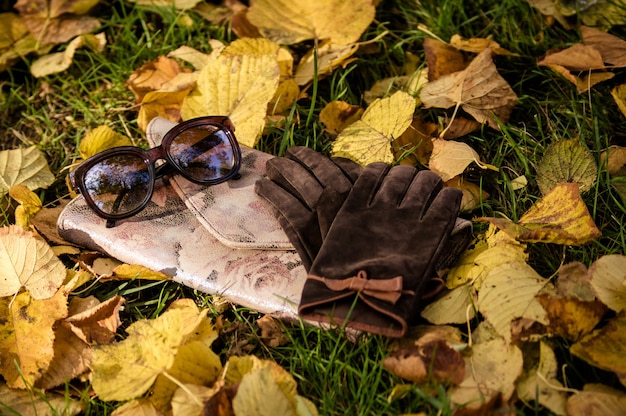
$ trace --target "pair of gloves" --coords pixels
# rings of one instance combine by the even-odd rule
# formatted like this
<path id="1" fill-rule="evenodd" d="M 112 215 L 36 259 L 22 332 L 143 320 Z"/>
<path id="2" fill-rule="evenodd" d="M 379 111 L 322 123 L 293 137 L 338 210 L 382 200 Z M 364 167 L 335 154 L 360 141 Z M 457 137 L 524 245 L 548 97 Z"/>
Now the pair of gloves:
<path id="1" fill-rule="evenodd" d="M 285 157 L 278 157 L 267 161 L 267 177 L 256 182 L 255 191 L 268 201 L 279 222 L 299 254 L 308 275 L 304 286 L 298 311 L 301 317 L 311 321 L 338 324 L 373 333 L 396 337 L 404 337 L 411 322 L 429 294 L 433 294 L 443 283 L 436 272 L 447 268 L 465 248 L 470 239 L 471 227 L 468 221 L 457 219 L 462 194 L 458 189 L 444 187 L 439 176 L 431 172 L 404 165 L 393 166 L 383 163 L 372 163 L 364 168 L 345 158 L 329 158 L 307 147 L 294 147 L 287 150 Z"/>

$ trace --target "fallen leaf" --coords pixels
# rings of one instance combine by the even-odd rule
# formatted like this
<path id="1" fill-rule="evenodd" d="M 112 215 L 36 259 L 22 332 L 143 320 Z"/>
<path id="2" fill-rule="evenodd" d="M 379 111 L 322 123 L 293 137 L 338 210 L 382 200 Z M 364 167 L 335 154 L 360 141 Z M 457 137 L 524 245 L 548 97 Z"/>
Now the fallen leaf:
<path id="1" fill-rule="evenodd" d="M 451 324 L 463 324 L 473 319 L 476 315 L 477 310 L 476 305 L 477 297 L 474 288 L 469 284 L 465 284 L 454 288 L 444 293 L 434 301 L 425 306 L 420 315 L 429 322 L 436 325 Z"/>
<path id="2" fill-rule="evenodd" d="M 527 353 L 524 357 L 525 365 L 528 369 L 523 373 L 517 383 L 517 393 L 522 400 L 527 401 L 535 401 L 544 406 L 557 415 L 566 415 L 567 397 L 562 385 L 557 378 L 559 368 L 555 353 L 546 342 L 538 342 L 538 357 L 534 357 Z M 531 366 L 525 362 L 533 360 Z M 530 346 L 535 347 L 537 343 Z"/>
<path id="3" fill-rule="evenodd" d="M 185 71 L 176 60 L 163 56 L 159 56 L 156 60 L 148 62 L 143 65 L 139 68 L 133 71 L 127 82 L 127 86 L 136 95 L 136 103 L 141 103 L 144 97 L 148 92 L 160 90 L 164 84 L 172 80 L 178 74 Z"/>
<path id="4" fill-rule="evenodd" d="M 12 13 L 0 13 L 0 27 L 4 28 L 4 32 L 0 42 L 0 72 L 5 70 L 24 57 L 38 50 L 41 46 L 30 32 L 19 15 Z"/>
<path id="5" fill-rule="evenodd" d="M 239 385 L 237 392 L 232 401 L 232 405 L 235 415 L 260 416 L 291 415 L 296 416 L 295 406 L 276 381 L 272 376 L 269 368 L 260 368 L 247 373 L 242 379 Z"/>
<path id="6" fill-rule="evenodd" d="M 568 416 L 621 416 L 626 406 L 626 394 L 622 391 L 600 384 L 585 384 L 582 391 L 579 391 L 569 397 L 567 403 L 567 412 Z"/>
<path id="7" fill-rule="evenodd" d="M 0 151 L 0 195 L 7 193 L 12 186 L 21 184 L 32 190 L 40 188 L 46 188 L 54 182 L 54 177 L 42 152 L 35 146 L 31 146 L 26 148 L 21 148 L 10 150 L 4 150 Z"/>
<path id="8" fill-rule="evenodd" d="M 423 43 L 428 72 L 428 81 L 432 82 L 446 75 L 452 74 L 466 69 L 467 63 L 463 54 L 456 48 L 440 40 L 432 38 L 425 38 Z"/>
<path id="9" fill-rule="evenodd" d="M 626 41 L 618 37 L 593 27 L 581 26 L 580 31 L 584 44 L 591 46 L 599 52 L 602 58 L 603 62 L 607 63 L 616 67 L 626 67 Z"/>
<path id="10" fill-rule="evenodd" d="M 438 137 L 444 139 L 449 140 L 465 136 L 480 129 L 481 123 L 467 118 L 459 117 L 455 117 L 455 118 L 448 120 L 440 122 L 441 126 L 445 124 L 445 128 L 441 127 L 440 128 L 441 131 Z"/>
<path id="11" fill-rule="evenodd" d="M 54 333 L 53 358 L 39 381 L 38 380 L 37 386 L 43 389 L 49 390 L 61 385 L 88 371 L 92 356 L 90 346 L 80 339 L 68 329 L 63 326 L 55 326 Z"/>
<path id="12" fill-rule="evenodd" d="M 465 376 L 465 362 L 460 353 L 452 348 L 443 340 L 431 340 L 431 341 L 400 349 L 394 352 L 389 356 L 384 359 L 382 364 L 385 369 L 393 374 L 417 384 L 422 384 L 433 380 L 439 383 L 457 385 L 461 383 Z"/>
<path id="13" fill-rule="evenodd" d="M 464 179 L 460 174 L 446 181 L 446 186 L 452 187 L 461 190 L 463 194 L 460 209 L 462 211 L 470 211 L 480 206 L 483 202 L 489 198 L 489 194 L 477 185 Z"/>
<path id="14" fill-rule="evenodd" d="M 559 335 L 572 341 L 576 341 L 586 334 L 592 331 L 601 320 L 607 311 L 607 307 L 599 301 L 593 300 L 589 301 L 562 296 L 558 296 L 551 294 L 539 294 L 536 298 L 546 312 L 549 322 L 547 329 L 549 333 Z"/>
<path id="15" fill-rule="evenodd" d="M 480 343 L 476 343 L 472 345 L 470 354 L 465 357 L 465 378 L 460 385 L 448 390 L 449 398 L 453 403 L 461 406 L 465 409 L 476 409 L 480 408 L 485 404 L 501 395 L 503 401 L 507 401 L 515 391 L 515 383 L 523 368 L 523 358 L 521 350 L 517 346 L 508 344 L 503 338 L 496 338 Z"/>
<path id="16" fill-rule="evenodd" d="M 253 148 L 260 136 L 264 126 L 267 107 L 277 88 L 280 74 L 280 70 L 277 60 L 278 46 L 263 39 L 256 39 L 254 43 L 248 41 L 244 42 L 250 49 L 245 53 L 235 55 L 228 52 L 229 48 L 237 51 L 239 40 L 233 42 L 214 60 L 209 62 L 200 72 L 196 87 L 184 99 L 181 110 L 182 118 L 186 120 L 201 116 L 218 114 L 229 116 L 235 127 L 235 134 L 240 144 Z M 268 50 L 269 46 L 273 48 L 274 53 L 259 54 L 258 51 Z"/>
<path id="17" fill-rule="evenodd" d="M 195 7 L 202 0 L 128 0 L 132 3 L 135 3 L 142 6 L 163 7 L 174 8 L 178 10 L 182 10 L 191 9 Z"/>
<path id="18" fill-rule="evenodd" d="M 290 340 L 288 336 L 284 334 L 284 329 L 277 323 L 276 319 L 269 315 L 265 315 L 255 321 L 261 331 L 260 337 L 263 342 L 270 347 L 276 347 L 287 344 Z"/>
<path id="19" fill-rule="evenodd" d="M 136 321 L 127 328 L 128 337 L 122 341 L 112 344 L 94 347 L 92 366 L 93 375 L 92 383 L 94 390 L 101 400 L 108 401 L 114 400 L 121 401 L 138 397 L 145 393 L 153 384 L 158 376 L 168 372 L 175 363 L 176 355 L 180 348 L 184 338 L 189 330 L 189 315 L 199 315 L 196 305 L 186 303 L 185 308 L 171 307 L 155 319 Z"/>
<path id="20" fill-rule="evenodd" d="M 102 52 L 106 44 L 106 37 L 104 33 L 100 33 L 95 35 L 91 34 L 85 34 L 78 36 L 71 41 L 63 52 L 57 52 L 42 56 L 34 61 L 31 65 L 30 69 L 31 73 L 34 77 L 39 78 L 53 74 L 62 72 L 68 69 L 72 62 L 75 52 L 78 48 L 87 47 L 98 52 Z"/>
<path id="21" fill-rule="evenodd" d="M 579 191 L 582 193 L 589 191 L 597 179 L 597 169 L 595 160 L 581 143 L 579 139 L 571 139 L 567 140 L 561 140 L 550 144 L 547 148 L 537 168 L 537 183 L 542 194 L 545 195 L 559 183 L 572 182 L 579 184 Z"/>
<path id="22" fill-rule="evenodd" d="M 569 245 L 584 245 L 600 237 L 601 233 L 593 221 L 585 204 L 581 199 L 577 183 L 561 183 L 556 186 L 522 216 L 517 224 L 507 219 L 501 218 L 484 217 L 476 220 L 488 221 L 518 240 L 528 242 L 539 242 Z"/>
<path id="23" fill-rule="evenodd" d="M 210 60 L 215 59 L 224 48 L 224 44 L 215 39 L 208 40 L 212 50 L 210 54 L 205 53 L 185 45 L 183 45 L 168 53 L 168 57 L 176 58 L 184 61 L 192 65 L 195 70 L 200 70 L 206 66 Z"/>
<path id="24" fill-rule="evenodd" d="M 179 89 L 159 91 L 152 91 L 147 93 L 143 98 L 137 119 L 137 123 L 140 129 L 145 132 L 150 121 L 156 117 L 162 117 L 176 123 L 180 122 L 182 106 L 185 99 L 188 96 L 195 84 L 195 79 L 189 84 L 184 84 L 185 88 Z M 185 75 L 199 75 L 197 74 L 182 74 Z"/>
<path id="25" fill-rule="evenodd" d="M 369 105 L 376 99 L 385 97 L 399 90 L 405 91 L 411 95 L 416 96 L 424 85 L 428 82 L 428 68 L 423 68 L 417 69 L 406 75 L 390 77 L 375 81 L 371 88 L 363 93 L 363 100 Z"/>
<path id="26" fill-rule="evenodd" d="M 171 280 L 171 276 L 169 276 L 159 271 L 152 270 L 144 266 L 138 265 L 125 264 L 121 264 L 113 269 L 113 277 L 116 279 L 128 280 L 139 279 L 152 280 L 156 281 L 167 280 Z"/>
<path id="27" fill-rule="evenodd" d="M 602 165 L 607 166 L 611 180 L 611 184 L 622 200 L 622 201 L 626 203 L 626 148 L 617 146 L 611 146 L 601 154 Z M 626 116 L 626 104 L 624 104 L 624 108 L 619 107 Z M 621 88 L 625 94 L 626 92 L 626 88 Z"/>
<path id="28" fill-rule="evenodd" d="M 483 169 L 490 169 L 497 170 L 497 168 L 481 162 L 478 153 L 467 144 L 451 140 L 435 139 L 433 142 L 433 147 L 429 162 L 429 168 L 440 176 L 445 183 L 458 175 L 462 174 L 469 165 L 473 162 Z"/>
<path id="29" fill-rule="evenodd" d="M 332 101 L 325 106 L 321 111 L 319 117 L 320 122 L 324 125 L 327 132 L 332 135 L 337 135 L 343 131 L 348 126 L 361 118 L 364 111 L 364 109 L 357 105 L 352 105 L 344 101 Z"/>
<path id="30" fill-rule="evenodd" d="M 569 29 L 570 25 L 566 18 L 559 10 L 555 1 L 553 0 L 526 0 L 530 5 L 536 8 L 544 15 L 550 18 L 549 22 L 553 23 L 553 19 L 557 20 L 561 25 L 567 29 Z"/>
<path id="31" fill-rule="evenodd" d="M 612 319 L 604 326 L 585 336 L 576 343 L 570 347 L 570 352 L 590 364 L 599 368 L 616 373 L 622 385 L 626 386 L 626 362 L 623 358 L 626 353 L 626 318 L 623 314 Z"/>
<path id="32" fill-rule="evenodd" d="M 178 388 L 172 397 L 171 403 L 172 409 L 172 416 L 203 416 L 204 414 L 208 415 L 225 416 L 235 416 L 227 413 L 219 412 L 220 409 L 212 413 L 203 411 L 205 409 L 206 403 L 215 394 L 214 389 L 202 385 L 190 384 L 184 384 L 183 386 Z"/>
<path id="33" fill-rule="evenodd" d="M 117 295 L 101 303 L 96 297 L 90 297 L 85 299 L 76 297 L 71 300 L 69 307 L 69 316 L 61 323 L 86 344 L 90 345 L 95 344 L 108 344 L 114 341 L 116 332 L 121 324 L 119 313 L 125 299 Z"/>
<path id="34" fill-rule="evenodd" d="M 42 203 L 39 197 L 33 192 L 25 186 L 20 184 L 12 186 L 9 190 L 9 196 L 19 203 L 15 210 L 15 224 L 20 226 L 25 229 L 29 228 L 31 218 L 40 211 L 42 207 Z"/>
<path id="35" fill-rule="evenodd" d="M 113 416 L 134 416 L 138 415 L 143 416 L 163 416 L 163 414 L 152 404 L 148 398 L 141 398 L 132 400 L 125 403 L 121 406 L 115 409 L 111 414 Z"/>
<path id="36" fill-rule="evenodd" d="M 5 413 L 7 414 L 26 415 L 30 414 L 35 415 L 56 414 L 69 416 L 73 415 L 77 415 L 85 411 L 85 403 L 65 395 L 56 394 L 51 392 L 46 392 L 45 395 L 41 392 L 29 390 L 19 390 L 8 387 L 0 382 L 0 396 L 2 399 L 2 405 L 3 411 L 10 409 L 11 413 Z"/>
<path id="37" fill-rule="evenodd" d="M 622 255 L 615 254 L 611 255 L 605 255 L 596 260 L 591 266 L 589 270 L 590 277 L 590 283 L 599 300 L 600 300 L 612 310 L 618 312 L 626 310 L 626 256 Z"/>
<path id="38" fill-rule="evenodd" d="M 392 149 L 394 156 L 394 160 L 398 161 L 402 164 L 409 164 L 415 166 L 419 165 L 426 166 L 428 165 L 433 149 L 432 137 L 436 136 L 437 130 L 437 126 L 433 123 L 424 122 L 418 115 L 412 119 L 411 124 L 397 139 L 392 142 Z"/>
<path id="39" fill-rule="evenodd" d="M 601 69 L 605 69 L 604 62 L 602 56 L 598 50 L 592 46 L 577 43 L 570 47 L 559 51 L 549 51 L 537 64 L 541 66 L 556 65 L 563 67 L 570 71 L 587 71 Z"/>
<path id="40" fill-rule="evenodd" d="M 20 226 L 14 225 L 0 228 L 0 269 L 2 273 L 0 277 L 0 296 L 10 296 L 18 293 L 23 286 L 34 299 L 45 299 L 54 295 L 62 284 L 66 276 L 66 270 L 62 262 L 55 256 L 50 247 L 43 241 L 34 237 L 32 233 L 23 230 Z"/>
<path id="41" fill-rule="evenodd" d="M 300 59 L 294 75 L 294 79 L 297 85 L 301 86 L 311 83 L 316 77 L 319 79 L 333 72 L 335 68 L 343 65 L 347 65 L 350 61 L 350 57 L 356 53 L 359 47 L 359 44 L 342 45 L 338 45 L 328 42 L 324 42 L 316 48 L 311 50 Z"/>
<path id="42" fill-rule="evenodd" d="M 483 314 L 485 318 L 507 342 L 511 342 L 511 322 L 518 318 L 526 318 L 544 325 L 549 324 L 546 312 L 535 297 L 539 292 L 551 287 L 551 283 L 542 277 L 528 264 L 521 262 L 512 262 L 497 266 L 491 270 L 484 279 L 478 293 L 478 310 Z"/>
<path id="43" fill-rule="evenodd" d="M 255 0 L 247 11 L 247 18 L 253 25 L 257 27 L 263 36 L 279 44 L 289 45 L 312 39 L 322 40 L 330 39 L 333 44 L 346 45 L 356 42 L 375 17 L 375 8 L 370 0 L 360 0 L 349 2 L 341 2 L 326 0 L 316 2 L 279 0 Z"/>
<path id="44" fill-rule="evenodd" d="M 392 143 L 397 138 L 408 128 L 412 121 L 415 108 L 415 99 L 405 92 L 399 91 L 389 97 L 374 101 L 365 111 L 361 119 L 353 123 L 342 131 L 333 143 L 332 148 L 332 155 L 351 159 L 360 164 L 365 165 L 377 161 L 389 163 L 393 162 Z"/>
<path id="45" fill-rule="evenodd" d="M 23 292 L 13 298 L 5 297 L 0 299 L 0 372 L 9 387 L 23 389 L 36 383 L 48 368 L 53 358 L 54 351 L 53 347 L 54 337 L 53 324 L 67 315 L 67 293 L 60 289 L 53 296 L 46 299 L 33 299 L 29 293 Z"/>
<path id="46" fill-rule="evenodd" d="M 490 48 L 496 55 L 515 56 L 519 56 L 519 54 L 513 53 L 503 48 L 490 37 L 488 38 L 479 38 L 463 39 L 460 35 L 456 34 L 450 38 L 450 45 L 458 49 L 466 52 L 479 53 L 488 48 Z"/>
<path id="47" fill-rule="evenodd" d="M 479 123 L 486 123 L 490 127 L 499 130 L 498 122 L 506 123 L 518 98 L 507 82 L 499 74 L 495 65 L 492 60 L 492 50 L 488 48 L 475 57 L 464 70 L 445 75 L 425 85 L 420 92 L 420 98 L 426 107 L 448 108 L 457 105 L 476 119 Z"/>
<path id="48" fill-rule="evenodd" d="M 105 150 L 115 147 L 122 146 L 129 146 L 133 145 L 132 141 L 127 137 L 116 132 L 106 125 L 102 125 L 88 132 L 81 140 L 78 149 L 82 159 L 86 159 Z"/>

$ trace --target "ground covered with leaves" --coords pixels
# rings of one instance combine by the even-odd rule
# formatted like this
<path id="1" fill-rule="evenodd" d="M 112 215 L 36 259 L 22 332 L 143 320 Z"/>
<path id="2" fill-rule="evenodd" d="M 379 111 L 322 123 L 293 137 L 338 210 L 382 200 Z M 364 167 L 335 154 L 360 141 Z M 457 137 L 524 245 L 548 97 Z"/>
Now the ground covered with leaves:
<path id="1" fill-rule="evenodd" d="M 223 2 L 80 1 L 46 2 L 0 2 L 0 203 L 3 216 L 0 231 L 0 405 L 1 414 L 215 414 L 219 415 L 470 414 L 622 414 L 626 408 L 626 269 L 624 220 L 626 211 L 626 6 L 622 1 L 480 0 L 413 1 L 403 0 Z M 410 164 L 430 169 L 464 194 L 461 216 L 473 221 L 474 241 L 446 276 L 446 290 L 423 310 L 409 336 L 399 340 L 281 321 L 175 283 L 163 273 L 120 262 L 61 240 L 53 231 L 59 212 L 74 194 L 67 188 L 66 175 L 77 163 L 106 148 L 131 144 L 146 147 L 145 128 L 155 115 L 175 121 L 216 114 L 231 116 L 240 143 L 278 156 L 294 145 L 305 145 L 328 155 L 345 156 L 363 165 L 376 161 Z"/>

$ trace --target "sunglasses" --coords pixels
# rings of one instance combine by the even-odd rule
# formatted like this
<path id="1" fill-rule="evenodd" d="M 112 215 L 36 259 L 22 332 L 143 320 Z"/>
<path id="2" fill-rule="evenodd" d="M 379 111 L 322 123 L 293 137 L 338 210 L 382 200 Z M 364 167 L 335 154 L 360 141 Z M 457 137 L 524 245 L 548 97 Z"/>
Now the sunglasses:
<path id="1" fill-rule="evenodd" d="M 73 188 L 83 196 L 88 206 L 99 216 L 107 220 L 107 228 L 115 227 L 115 221 L 133 216 L 144 208 L 151 199 L 157 179 L 170 173 L 177 173 L 194 183 L 206 185 L 215 185 L 240 176 L 238 172 L 241 164 L 241 150 L 233 132 L 235 127 L 227 116 L 208 116 L 188 120 L 177 125 L 166 133 L 160 146 L 147 150 L 131 146 L 115 147 L 97 154 L 86 160 L 70 173 L 70 181 Z M 165 160 L 162 164 L 156 167 L 156 160 Z"/>

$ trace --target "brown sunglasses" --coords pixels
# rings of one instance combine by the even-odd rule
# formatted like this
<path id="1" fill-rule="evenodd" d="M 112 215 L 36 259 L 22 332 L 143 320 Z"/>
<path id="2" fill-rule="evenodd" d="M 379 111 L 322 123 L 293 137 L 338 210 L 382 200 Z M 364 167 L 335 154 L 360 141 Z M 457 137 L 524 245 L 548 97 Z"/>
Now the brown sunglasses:
<path id="1" fill-rule="evenodd" d="M 74 189 L 82 194 L 88 206 L 99 216 L 107 220 L 107 228 L 115 226 L 115 221 L 132 216 L 144 209 L 152 197 L 156 179 L 174 172 L 197 184 L 215 185 L 237 177 L 241 164 L 241 151 L 234 134 L 234 126 L 227 116 L 208 116 L 188 120 L 177 125 L 166 133 L 160 146 L 147 150 L 131 146 L 120 146 L 99 153 L 86 160 L 70 173 L 70 181 Z M 156 160 L 166 160 L 162 165 L 156 166 Z"/>

